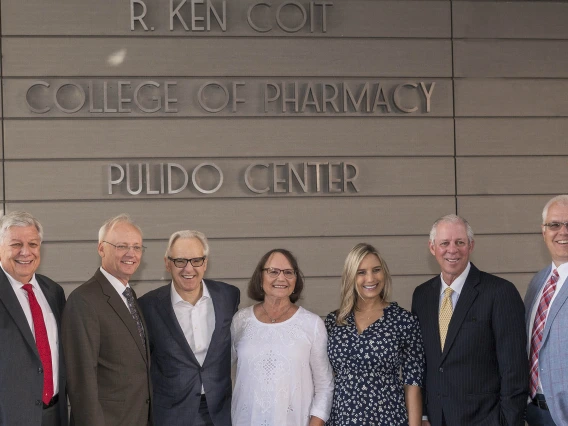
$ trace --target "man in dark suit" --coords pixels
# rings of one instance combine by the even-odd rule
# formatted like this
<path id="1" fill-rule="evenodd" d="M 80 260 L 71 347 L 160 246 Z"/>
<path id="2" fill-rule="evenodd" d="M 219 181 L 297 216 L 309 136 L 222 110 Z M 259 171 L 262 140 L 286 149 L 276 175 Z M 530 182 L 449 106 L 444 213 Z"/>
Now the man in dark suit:
<path id="1" fill-rule="evenodd" d="M 468 261 L 474 247 L 473 231 L 465 219 L 455 215 L 447 215 L 437 220 L 431 229 L 429 247 L 441 268 L 441 274 L 418 286 L 413 295 L 412 310 L 419 318 L 425 347 L 426 365 L 424 425 L 441 426 L 522 426 L 528 391 L 528 364 L 526 354 L 526 338 L 524 330 L 524 306 L 518 291 L 512 283 L 479 270 Z"/>
<path id="2" fill-rule="evenodd" d="M 25 212 L 11 212 L 0 218 L 0 340 L 2 347 L 0 351 L 0 426 L 64 426 L 68 425 L 65 372 L 62 349 L 59 342 L 60 319 L 65 303 L 65 296 L 61 287 L 47 277 L 35 273 L 40 263 L 40 249 L 43 237 L 42 225 L 30 214 Z"/>
<path id="3" fill-rule="evenodd" d="M 170 238 L 165 257 L 165 265 L 172 277 L 171 283 L 145 294 L 140 300 L 140 305 L 148 323 L 152 360 L 151 371 L 154 401 L 154 422 L 156 426 L 231 426 L 231 348 L 230 327 L 232 318 L 239 305 L 240 295 L 238 288 L 222 282 L 202 279 L 207 268 L 209 249 L 206 237 L 201 232 L 188 230 L 174 233 Z"/>
<path id="4" fill-rule="evenodd" d="M 128 215 L 123 214 L 108 220 L 99 231 L 98 252 L 102 259 L 102 265 L 90 280 L 80 286 L 70 294 L 63 316 L 62 337 L 68 368 L 69 397 L 71 404 L 71 426 L 144 426 L 151 424 L 149 368 L 149 354 L 146 327 L 138 306 L 135 295 L 129 284 L 130 278 L 139 266 L 144 249 L 141 230 L 131 220 Z"/>

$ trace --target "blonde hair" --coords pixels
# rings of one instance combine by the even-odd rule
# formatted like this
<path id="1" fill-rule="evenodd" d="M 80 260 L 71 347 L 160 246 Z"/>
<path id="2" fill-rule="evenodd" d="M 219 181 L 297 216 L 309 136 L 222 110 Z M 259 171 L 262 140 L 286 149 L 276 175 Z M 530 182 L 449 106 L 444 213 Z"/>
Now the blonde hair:
<path id="1" fill-rule="evenodd" d="M 372 254 L 377 257 L 383 269 L 384 275 L 384 286 L 380 295 L 383 300 L 387 302 L 390 295 L 392 284 L 392 279 L 386 262 L 382 257 L 377 249 L 371 245 L 366 243 L 359 243 L 351 249 L 345 261 L 342 275 L 341 288 L 341 303 L 337 315 L 336 323 L 339 325 L 347 325 L 346 318 L 357 309 L 357 297 L 361 297 L 358 291 L 356 283 L 357 271 L 362 261 L 367 255 Z"/>

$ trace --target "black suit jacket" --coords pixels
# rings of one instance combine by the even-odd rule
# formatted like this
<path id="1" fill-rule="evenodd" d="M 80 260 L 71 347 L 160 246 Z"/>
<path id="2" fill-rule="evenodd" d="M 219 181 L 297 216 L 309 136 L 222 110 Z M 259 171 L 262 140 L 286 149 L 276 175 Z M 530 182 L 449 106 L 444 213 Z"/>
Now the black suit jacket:
<path id="1" fill-rule="evenodd" d="M 439 325 L 438 321 L 441 278 L 437 276 L 417 287 L 413 295 L 412 312 L 418 316 L 424 341 L 426 362 L 425 399 L 426 411 L 432 426 L 441 426 L 443 415 L 448 426 L 503 426 L 524 426 L 524 413 L 528 392 L 528 361 L 526 353 L 526 337 L 524 327 L 524 308 L 522 300 L 515 286 L 510 282 L 479 270 L 472 264 L 450 322 L 443 353 L 440 348 Z"/>
<path id="2" fill-rule="evenodd" d="M 211 296 L 215 314 L 215 327 L 203 366 L 198 363 L 189 345 L 176 318 L 171 301 L 171 283 L 150 292 L 141 297 L 139 302 L 148 326 L 152 360 L 151 365 L 151 374 L 153 387 L 154 415 L 154 425 L 159 426 L 189 426 L 197 415 L 200 402 L 201 388 L 203 384 L 211 418 L 215 426 L 231 426 L 230 414 L 232 389 L 231 374 L 231 344 L 230 327 L 233 315 L 237 310 L 240 300 L 240 289 L 226 283 L 209 280 L 204 280 Z"/>
<path id="3" fill-rule="evenodd" d="M 2 347 L 0 351 L 0 426 L 41 426 L 42 420 L 42 413 L 43 371 L 36 345 L 35 340 L 23 310 L 5 273 L 0 269 L 0 343 Z M 61 329 L 61 316 L 65 303 L 65 296 L 62 288 L 52 280 L 36 273 L 36 279 L 54 314 L 59 333 Z M 68 414 L 67 409 L 66 378 L 63 349 L 59 338 L 59 405 L 61 412 L 62 426 L 66 426 Z"/>

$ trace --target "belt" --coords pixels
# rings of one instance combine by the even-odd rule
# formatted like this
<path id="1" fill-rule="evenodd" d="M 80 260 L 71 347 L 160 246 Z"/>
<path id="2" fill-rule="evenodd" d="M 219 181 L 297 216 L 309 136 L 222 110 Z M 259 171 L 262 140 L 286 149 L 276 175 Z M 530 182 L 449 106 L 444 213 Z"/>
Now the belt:
<path id="1" fill-rule="evenodd" d="M 43 409 L 47 409 L 54 406 L 56 404 L 57 404 L 59 398 L 57 393 L 57 395 L 54 395 L 48 404 L 43 403 Z"/>
<path id="2" fill-rule="evenodd" d="M 543 394 L 536 394 L 534 398 L 533 398 L 531 402 L 532 404 L 538 406 L 540 409 L 547 410 L 548 412 L 549 408 L 546 402 L 545 397 Z"/>

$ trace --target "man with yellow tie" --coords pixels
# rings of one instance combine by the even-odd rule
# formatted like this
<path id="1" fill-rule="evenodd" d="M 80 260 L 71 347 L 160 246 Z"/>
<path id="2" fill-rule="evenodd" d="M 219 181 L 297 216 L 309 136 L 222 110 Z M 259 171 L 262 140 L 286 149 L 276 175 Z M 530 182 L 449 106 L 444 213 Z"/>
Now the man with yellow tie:
<path id="1" fill-rule="evenodd" d="M 412 311 L 419 318 L 424 342 L 426 361 L 426 375 L 424 391 L 424 426 L 465 426 L 474 425 L 497 426 L 522 426 L 528 393 L 528 364 L 526 354 L 526 337 L 524 329 L 524 306 L 518 291 L 513 284 L 503 279 L 479 270 L 468 260 L 474 248 L 474 237 L 472 229 L 466 220 L 453 214 L 438 219 L 433 225 L 430 234 L 429 249 L 441 267 L 441 274 L 418 286 L 413 294 Z"/>

